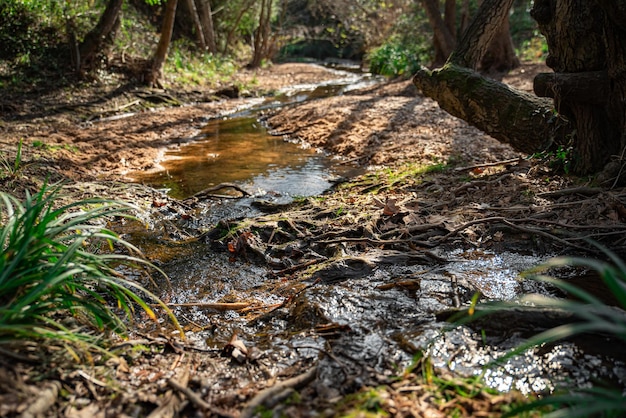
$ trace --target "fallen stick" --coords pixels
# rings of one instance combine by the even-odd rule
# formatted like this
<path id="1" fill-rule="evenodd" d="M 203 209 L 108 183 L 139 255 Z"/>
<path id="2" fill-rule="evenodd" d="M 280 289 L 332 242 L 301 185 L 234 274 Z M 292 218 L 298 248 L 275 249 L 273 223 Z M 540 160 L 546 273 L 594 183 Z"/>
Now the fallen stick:
<path id="1" fill-rule="evenodd" d="M 213 192 L 227 188 L 231 188 L 239 192 L 244 196 L 250 196 L 251 194 L 237 185 L 232 183 L 222 183 L 215 186 L 207 188 L 201 191 L 196 193 L 192 196 L 184 200 L 186 201 L 195 199 L 199 199 L 211 197 L 224 198 L 229 198 L 233 199 L 238 197 L 235 196 L 221 195 L 210 194 Z"/>
<path id="2" fill-rule="evenodd" d="M 279 382 L 273 386 L 265 389 L 256 394 L 247 404 L 239 416 L 239 418 L 251 418 L 255 413 L 257 408 L 263 405 L 282 392 L 286 389 L 297 389 L 304 386 L 314 380 L 317 374 L 317 367 L 315 366 L 306 372 L 292 378 Z"/>
<path id="3" fill-rule="evenodd" d="M 244 309 L 250 307 L 250 303 L 239 302 L 231 303 L 216 303 L 194 302 L 187 303 L 171 303 L 166 306 L 173 307 L 196 307 L 204 309 L 213 309 L 221 311 L 225 311 L 232 310 L 236 311 Z"/>
<path id="4" fill-rule="evenodd" d="M 516 159 L 512 159 L 488 163 L 477 164 L 469 166 L 455 168 L 454 171 L 464 171 L 473 169 L 477 168 L 490 167 L 509 164 L 524 161 L 522 158 L 514 158 Z"/>
<path id="5" fill-rule="evenodd" d="M 218 408 L 212 406 L 205 401 L 198 395 L 187 387 L 182 385 L 173 379 L 169 379 L 167 382 L 170 387 L 180 392 L 186 396 L 195 406 L 203 410 L 208 411 L 219 416 L 229 418 L 234 418 L 234 415 L 230 414 L 227 412 Z"/>

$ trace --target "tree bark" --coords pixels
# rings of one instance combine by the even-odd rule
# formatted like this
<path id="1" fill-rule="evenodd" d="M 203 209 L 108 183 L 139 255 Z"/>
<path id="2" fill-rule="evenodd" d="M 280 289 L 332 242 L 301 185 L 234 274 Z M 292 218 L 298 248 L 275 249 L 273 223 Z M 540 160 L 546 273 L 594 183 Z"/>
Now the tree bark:
<path id="1" fill-rule="evenodd" d="M 216 54 L 218 52 L 217 49 L 216 39 L 211 7 L 210 0 L 199 0 L 199 11 L 204 38 L 206 43 L 206 47 L 211 54 Z"/>
<path id="2" fill-rule="evenodd" d="M 512 39 L 510 33 L 510 26 L 508 12 L 505 18 L 495 36 L 492 40 L 484 56 L 481 60 L 480 66 L 481 72 L 505 72 L 511 70 L 520 66 L 520 62 L 516 55 Z"/>
<path id="3" fill-rule="evenodd" d="M 149 86 L 163 88 L 161 81 L 163 77 L 163 67 L 166 59 L 173 30 L 177 4 L 177 0 L 167 0 L 165 12 L 160 38 L 154 55 L 152 59 L 148 64 L 145 81 Z"/>
<path id="4" fill-rule="evenodd" d="M 82 74 L 91 71 L 97 66 L 96 59 L 101 50 L 106 39 L 112 32 L 113 33 L 117 23 L 119 23 L 119 16 L 123 4 L 123 0 L 109 0 L 109 1 L 95 28 L 90 31 L 85 37 L 79 48 L 78 70 Z"/>
<path id="5" fill-rule="evenodd" d="M 443 68 L 432 71 L 425 69 L 418 71 L 413 80 L 414 84 L 427 96 L 437 101 L 440 107 L 452 115 L 460 118 L 502 142 L 507 143 L 520 152 L 533 153 L 548 149 L 554 141 L 558 141 L 569 132 L 567 122 L 558 118 L 553 114 L 551 102 L 527 93 L 515 90 L 502 83 L 482 76 L 473 70 L 459 66 L 449 62 Z"/>
<path id="6" fill-rule="evenodd" d="M 607 71 L 596 71 L 592 72 L 570 73 L 541 73 L 535 76 L 533 88 L 536 96 L 554 98 L 559 97 L 562 101 L 571 102 L 587 103 L 597 106 L 607 106 L 610 93 L 610 82 Z"/>
<path id="7" fill-rule="evenodd" d="M 460 42 L 451 56 L 449 61 L 457 65 L 475 70 L 487 51 L 490 45 L 511 9 L 514 0 L 483 0 L 474 18 L 463 35 Z"/>
<path id="8" fill-rule="evenodd" d="M 577 100 L 568 90 L 554 89 L 553 93 L 555 107 L 559 114 L 572 121 L 575 131 L 566 144 L 574 149 L 573 162 L 573 171 L 579 174 L 587 174 L 599 171 L 605 166 L 612 156 L 619 153 L 624 129 L 624 116 L 623 95 L 619 91 L 620 82 L 612 77 L 610 70 L 617 62 L 624 59 L 623 30 L 614 26 L 611 19 L 619 19 L 619 5 L 625 2 L 621 0 L 609 6 L 610 11 L 615 15 L 611 18 L 598 4 L 588 0 L 536 0 L 531 11 L 547 41 L 549 52 L 546 62 L 558 75 L 558 79 L 563 80 L 569 77 L 565 74 L 579 74 L 568 78 L 576 77 L 580 78 L 589 73 L 609 70 L 609 86 L 613 85 L 607 97 L 613 105 L 599 107 L 594 101 Z M 623 65 L 617 64 L 618 68 L 624 69 Z"/>

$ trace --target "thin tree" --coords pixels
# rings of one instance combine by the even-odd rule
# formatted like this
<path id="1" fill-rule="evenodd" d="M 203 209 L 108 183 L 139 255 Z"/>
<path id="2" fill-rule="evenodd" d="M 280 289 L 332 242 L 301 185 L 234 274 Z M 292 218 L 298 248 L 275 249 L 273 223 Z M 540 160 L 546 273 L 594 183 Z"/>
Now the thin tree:
<path id="1" fill-rule="evenodd" d="M 163 88 L 161 81 L 163 77 L 163 69 L 170 43 L 173 30 L 177 4 L 177 0 L 168 0 L 166 4 L 165 13 L 158 45 L 152 58 L 148 63 L 148 67 L 146 72 L 145 79 L 146 84 L 152 87 L 156 87 Z"/>
<path id="2" fill-rule="evenodd" d="M 92 71 L 97 65 L 97 57 L 102 51 L 103 46 L 106 40 L 114 31 L 119 22 L 119 16 L 123 4 L 123 0 L 109 0 L 106 7 L 97 24 L 85 37 L 78 49 L 77 68 L 80 74 Z"/>
<path id="3" fill-rule="evenodd" d="M 259 23 L 257 28 L 254 33 L 254 40 L 253 47 L 254 47 L 252 60 L 249 65 L 249 67 L 254 68 L 259 67 L 263 59 L 267 58 L 269 56 L 270 48 L 271 28 L 272 0 L 261 0 L 261 5 L 259 15 Z"/>
<path id="4" fill-rule="evenodd" d="M 197 39 L 198 46 L 203 50 L 207 50 L 207 44 L 205 38 L 204 32 L 198 11 L 195 4 L 194 0 L 186 0 L 186 3 L 189 14 L 194 27 L 194 31 Z"/>
<path id="5" fill-rule="evenodd" d="M 211 5 L 209 0 L 197 0 L 198 4 L 198 9 L 203 35 L 206 45 L 206 49 L 213 54 L 218 53 L 216 39 Z"/>

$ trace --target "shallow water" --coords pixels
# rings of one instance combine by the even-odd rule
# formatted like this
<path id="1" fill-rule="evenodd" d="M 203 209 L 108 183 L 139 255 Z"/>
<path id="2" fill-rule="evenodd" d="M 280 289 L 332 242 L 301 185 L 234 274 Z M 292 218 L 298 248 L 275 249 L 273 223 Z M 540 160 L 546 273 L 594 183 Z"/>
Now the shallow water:
<path id="1" fill-rule="evenodd" d="M 182 247 L 166 245 L 157 234 L 130 231 L 130 238 L 168 273 L 174 289 L 165 295 L 170 303 L 246 302 L 266 307 L 288 302 L 268 315 L 258 316 L 249 313 L 217 312 L 197 307 L 176 308 L 176 313 L 186 325 L 189 342 L 201 347 L 221 349 L 235 331 L 248 347 L 255 347 L 261 352 L 260 359 L 274 375 L 302 361 L 318 361 L 320 365 L 318 384 L 326 390 L 349 391 L 353 385 L 370 384 L 366 371 L 388 376 L 410 365 L 417 350 L 425 349 L 435 367 L 469 375 L 484 373 L 484 366 L 520 342 L 515 336 L 488 339 L 464 327 L 442 332 L 448 325 L 436 321 L 435 313 L 454 307 L 466 305 L 478 290 L 490 300 L 512 300 L 524 293 L 543 292 L 542 286 L 519 278 L 520 272 L 542 263 L 546 258 L 506 252 L 496 253 L 481 250 L 455 251 L 445 254 L 448 262 L 441 265 L 379 265 L 366 277 L 327 284 L 300 283 L 273 277 L 268 268 L 244 259 L 230 260 L 227 252 L 214 250 L 206 242 L 194 242 Z M 341 93 L 355 84 L 354 75 L 346 75 L 351 82 L 318 86 L 298 86 L 224 119 L 209 121 L 197 140 L 167 153 L 161 173 L 134 176 L 140 181 L 158 188 L 166 188 L 172 197 L 183 198 L 220 183 L 236 183 L 256 196 L 282 203 L 299 196 L 318 195 L 331 186 L 336 176 L 350 176 L 351 167 L 342 167 L 323 154 L 269 134 L 255 116 L 258 110 Z M 626 368 L 622 362 L 609 366 L 600 358 L 583 354 L 572 344 L 560 344 L 542 353 L 531 353 L 513 358 L 503 365 L 485 373 L 484 378 L 490 386 L 503 391 L 515 388 L 527 393 L 549 391 L 566 378 L 583 385 L 600 376 L 623 374 Z M 209 226 L 219 220 L 258 215 L 250 205 L 252 199 L 238 199 L 227 203 L 218 202 L 199 209 L 197 225 Z M 317 326 L 335 324 L 340 330 L 330 336 L 316 332 Z M 408 281 L 416 284 L 413 289 L 394 287 L 382 290 L 385 285 Z M 319 354 L 325 350 L 334 354 L 335 360 Z M 222 370 L 216 367 L 216 374 L 231 373 L 228 367 Z"/>
<path id="2" fill-rule="evenodd" d="M 287 141 L 282 138 L 268 134 L 267 129 L 253 117 L 240 117 L 235 119 L 212 120 L 203 128 L 201 139 L 167 152 L 162 165 L 164 170 L 154 173 L 136 173 L 132 176 L 138 181 L 157 188 L 166 188 L 170 196 L 177 198 L 185 198 L 210 187 L 223 183 L 235 183 L 254 194 L 263 194 L 269 192 L 276 196 L 311 196 L 319 194 L 331 187 L 335 178 L 350 173 L 354 168 L 333 164 L 330 158 L 315 150 Z"/>
<path id="3" fill-rule="evenodd" d="M 222 118 L 210 120 L 193 141 L 167 151 L 158 171 L 129 173 L 129 177 L 135 181 L 160 189 L 165 189 L 170 196 L 183 199 L 207 188 L 223 183 L 236 183 L 253 194 L 262 195 L 268 193 L 282 204 L 295 196 L 311 196 L 319 194 L 331 187 L 336 178 L 353 176 L 361 172 L 356 167 L 339 164 L 319 151 L 285 138 L 271 135 L 256 116 L 263 110 L 340 94 L 350 90 L 376 83 L 381 80 L 370 75 L 338 70 L 334 70 L 344 77 L 319 84 L 302 84 L 283 89 L 274 96 L 263 100 L 252 100 L 240 111 Z"/>

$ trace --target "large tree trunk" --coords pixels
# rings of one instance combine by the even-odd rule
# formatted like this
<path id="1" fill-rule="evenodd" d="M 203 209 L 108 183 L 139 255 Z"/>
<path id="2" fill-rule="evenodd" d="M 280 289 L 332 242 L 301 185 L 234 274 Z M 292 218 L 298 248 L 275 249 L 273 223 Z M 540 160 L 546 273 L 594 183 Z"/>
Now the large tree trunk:
<path id="1" fill-rule="evenodd" d="M 109 0 L 109 1 L 95 28 L 88 33 L 85 37 L 79 48 L 78 69 L 81 74 L 92 71 L 97 65 L 97 57 L 101 52 L 105 41 L 114 31 L 119 21 L 120 12 L 123 4 L 123 0 Z"/>
<path id="2" fill-rule="evenodd" d="M 536 79 L 535 90 L 537 94 L 554 98 L 555 108 L 561 116 L 572 121 L 575 131 L 566 145 L 574 149 L 574 172 L 582 174 L 596 172 L 602 169 L 613 155 L 619 154 L 623 140 L 624 126 L 624 73 L 626 69 L 624 65 L 624 45 L 625 33 L 620 19 L 624 18 L 624 0 L 599 1 L 581 0 L 535 0 L 531 13 L 545 37 L 550 50 L 545 63 L 555 71 L 553 75 L 543 74 Z M 599 93 L 605 94 L 603 99 Z"/>
<path id="3" fill-rule="evenodd" d="M 427 96 L 436 100 L 441 108 L 453 115 L 460 118 L 502 142 L 507 143 L 520 152 L 533 153 L 548 149 L 554 141 L 558 141 L 569 132 L 566 122 L 555 117 L 552 111 L 552 103 L 548 100 L 542 99 L 530 94 L 512 89 L 500 82 L 487 78 L 472 70 L 449 62 L 442 68 L 432 71 L 423 68 L 414 77 L 414 84 Z"/>
<path id="4" fill-rule="evenodd" d="M 163 67 L 166 59 L 173 30 L 177 4 L 177 0 L 168 0 L 167 2 L 160 38 L 154 56 L 148 64 L 145 80 L 146 84 L 152 87 L 158 87 L 162 88 L 161 80 L 163 77 Z"/>
<path id="5" fill-rule="evenodd" d="M 546 62 L 555 72 L 537 76 L 535 80 L 535 94 L 554 99 L 551 106 L 535 97 L 515 91 L 502 84 L 483 77 L 472 71 L 483 58 L 488 46 L 507 16 L 513 0 L 485 0 L 445 66 L 433 72 L 422 70 L 415 75 L 414 82 L 426 95 L 437 100 L 442 108 L 468 122 L 501 141 L 509 143 L 517 150 L 528 153 L 543 151 L 550 144 L 563 146 L 573 149 L 573 173 L 588 174 L 602 170 L 614 174 L 622 173 L 625 181 L 624 158 L 626 139 L 626 29 L 626 0 L 535 0 L 532 12 L 546 38 L 550 53 Z"/>
<path id="6" fill-rule="evenodd" d="M 488 134 L 522 152 L 531 153 L 545 150 L 570 132 L 567 121 L 554 116 L 551 103 L 547 100 L 522 92 L 510 88 L 504 84 L 482 76 L 475 71 L 508 14 L 514 0 L 484 0 L 475 16 L 464 33 L 458 45 L 443 68 L 431 72 L 423 68 L 414 77 L 414 84 L 427 96 L 435 99 L 444 110 L 464 120 Z"/>

